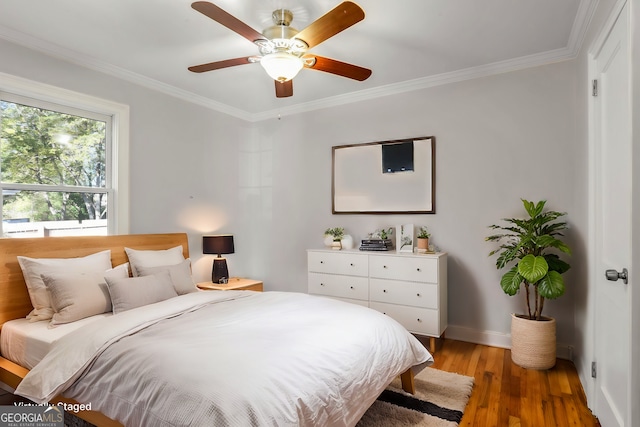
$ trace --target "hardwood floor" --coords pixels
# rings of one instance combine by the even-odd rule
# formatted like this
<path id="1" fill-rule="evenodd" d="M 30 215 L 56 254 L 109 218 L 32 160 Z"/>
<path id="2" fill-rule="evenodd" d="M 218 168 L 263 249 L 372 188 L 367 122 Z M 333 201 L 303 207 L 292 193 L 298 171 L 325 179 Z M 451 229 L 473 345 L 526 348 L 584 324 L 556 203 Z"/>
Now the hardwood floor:
<path id="1" fill-rule="evenodd" d="M 434 357 L 434 368 L 475 377 L 475 385 L 460 426 L 557 427 L 573 426 L 590 427 L 599 427 L 600 425 L 587 406 L 584 392 L 574 365 L 570 360 L 558 359 L 555 367 L 546 371 L 527 370 L 516 365 L 511 361 L 510 350 L 447 339 L 439 340 Z M 428 339 L 420 339 L 424 344 L 428 347 Z"/>

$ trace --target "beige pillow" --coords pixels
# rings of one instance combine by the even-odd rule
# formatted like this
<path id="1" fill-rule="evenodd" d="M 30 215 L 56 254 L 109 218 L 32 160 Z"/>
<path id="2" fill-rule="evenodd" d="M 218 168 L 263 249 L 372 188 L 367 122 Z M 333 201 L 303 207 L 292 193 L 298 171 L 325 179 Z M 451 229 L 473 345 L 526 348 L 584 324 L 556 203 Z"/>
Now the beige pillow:
<path id="1" fill-rule="evenodd" d="M 54 313 L 49 326 L 53 327 L 79 320 L 87 317 L 112 311 L 111 301 L 106 283 L 105 277 L 118 278 L 125 278 L 129 275 L 128 264 L 123 264 L 109 270 L 102 275 L 93 272 L 89 273 L 63 273 L 43 274 L 42 278 L 49 292 Z"/>
<path id="2" fill-rule="evenodd" d="M 31 321 L 49 320 L 53 317 L 54 312 L 47 289 L 42 279 L 42 274 L 46 275 L 60 273 L 95 273 L 102 276 L 104 272 L 112 267 L 111 262 L 111 251 L 107 250 L 83 257 L 75 258 L 31 258 L 20 256 L 16 257 L 22 270 L 32 304 L 34 308 L 27 318 Z"/>
<path id="3" fill-rule="evenodd" d="M 126 247 L 124 248 L 129 260 L 131 267 L 132 274 L 134 277 L 139 276 L 137 269 L 140 267 L 152 267 L 172 265 L 178 264 L 184 261 L 183 248 L 181 245 L 165 250 L 138 250 Z"/>
<path id="4" fill-rule="evenodd" d="M 105 277 L 111 300 L 113 313 L 115 314 L 138 307 L 162 301 L 173 297 L 178 296 L 172 284 L 170 275 L 168 271 L 163 271 L 154 275 L 146 276 L 121 278 Z"/>
<path id="5" fill-rule="evenodd" d="M 168 271 L 170 275 L 173 285 L 177 293 L 181 295 L 197 291 L 197 289 L 191 275 L 191 264 L 190 259 L 186 259 L 179 264 L 166 266 L 150 267 L 144 267 L 138 266 L 137 270 L 139 276 L 146 276 L 156 274 L 163 271 Z"/>

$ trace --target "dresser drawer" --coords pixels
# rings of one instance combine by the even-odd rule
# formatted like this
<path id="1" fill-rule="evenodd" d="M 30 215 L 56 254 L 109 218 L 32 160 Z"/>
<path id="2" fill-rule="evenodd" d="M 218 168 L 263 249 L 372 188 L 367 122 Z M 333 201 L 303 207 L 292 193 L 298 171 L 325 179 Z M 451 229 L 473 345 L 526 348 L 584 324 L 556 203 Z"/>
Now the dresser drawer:
<path id="1" fill-rule="evenodd" d="M 368 276 L 368 256 L 364 254 L 352 253 L 346 253 L 341 251 L 331 252 L 322 252 L 308 252 L 308 271 L 313 272 L 358 276 Z"/>
<path id="2" fill-rule="evenodd" d="M 436 284 L 398 281 L 370 278 L 370 301 L 404 305 L 425 308 L 438 309 L 438 290 Z"/>
<path id="3" fill-rule="evenodd" d="M 438 311 L 430 309 L 413 307 L 409 307 L 391 304 L 380 303 L 371 301 L 369 307 L 387 315 L 394 319 L 404 326 L 408 331 L 422 335 L 438 337 L 441 335 L 439 330 L 438 317 Z"/>
<path id="4" fill-rule="evenodd" d="M 346 276 L 310 272 L 308 275 L 308 292 L 312 294 L 360 300 L 368 300 L 369 294 L 368 281 L 370 280 L 366 277 Z"/>
<path id="5" fill-rule="evenodd" d="M 389 279 L 418 282 L 438 283 L 438 260 L 435 258 L 407 257 L 393 256 L 371 256 L 369 260 L 369 273 L 370 277 Z"/>

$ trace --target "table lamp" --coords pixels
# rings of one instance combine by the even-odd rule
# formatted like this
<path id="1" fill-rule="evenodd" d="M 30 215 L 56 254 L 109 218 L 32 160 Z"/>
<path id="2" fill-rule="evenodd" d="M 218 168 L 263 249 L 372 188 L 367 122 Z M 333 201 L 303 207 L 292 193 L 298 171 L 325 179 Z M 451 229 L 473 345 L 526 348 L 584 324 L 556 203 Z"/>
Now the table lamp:
<path id="1" fill-rule="evenodd" d="M 215 254 L 219 255 L 213 260 L 212 275 L 212 283 L 219 283 L 222 278 L 228 279 L 229 275 L 227 266 L 226 259 L 221 256 L 223 254 L 230 254 L 234 253 L 234 244 L 233 235 L 229 234 L 225 234 L 221 235 L 207 235 L 203 236 L 203 254 Z"/>

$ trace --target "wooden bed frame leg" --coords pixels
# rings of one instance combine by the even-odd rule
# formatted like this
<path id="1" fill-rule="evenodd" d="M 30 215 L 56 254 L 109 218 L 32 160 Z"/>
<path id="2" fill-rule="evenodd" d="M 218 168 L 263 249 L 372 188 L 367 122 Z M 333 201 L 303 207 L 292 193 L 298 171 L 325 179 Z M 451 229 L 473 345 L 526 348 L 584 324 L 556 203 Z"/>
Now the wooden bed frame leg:
<path id="1" fill-rule="evenodd" d="M 402 389 L 406 392 L 411 394 L 415 394 L 415 386 L 413 370 L 410 367 L 408 370 L 401 374 L 401 379 Z"/>

